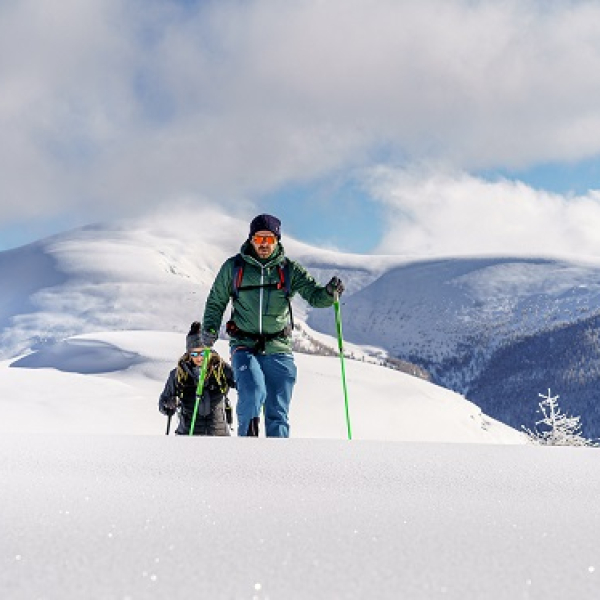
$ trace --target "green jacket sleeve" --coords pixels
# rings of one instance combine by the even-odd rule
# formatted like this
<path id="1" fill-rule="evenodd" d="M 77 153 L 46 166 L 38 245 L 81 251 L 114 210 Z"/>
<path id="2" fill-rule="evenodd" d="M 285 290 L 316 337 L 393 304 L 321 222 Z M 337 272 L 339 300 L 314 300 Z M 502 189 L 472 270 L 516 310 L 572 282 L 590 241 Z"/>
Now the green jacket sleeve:
<path id="1" fill-rule="evenodd" d="M 223 315 L 229 302 L 232 286 L 232 274 L 233 270 L 232 259 L 228 259 L 221 267 L 217 275 L 207 298 L 202 324 L 204 330 L 218 332 L 222 323 Z"/>
<path id="2" fill-rule="evenodd" d="M 311 306 L 318 308 L 325 308 L 333 305 L 334 299 L 326 290 L 325 287 L 317 283 L 313 276 L 309 274 L 307 270 L 295 261 L 290 261 L 291 294 L 298 292 Z"/>

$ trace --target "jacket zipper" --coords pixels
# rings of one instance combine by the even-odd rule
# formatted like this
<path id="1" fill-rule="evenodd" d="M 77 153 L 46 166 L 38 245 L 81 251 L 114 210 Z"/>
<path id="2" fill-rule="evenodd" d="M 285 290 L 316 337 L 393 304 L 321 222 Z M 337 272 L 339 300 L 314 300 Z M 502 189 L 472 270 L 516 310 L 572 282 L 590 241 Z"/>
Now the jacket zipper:
<path id="1" fill-rule="evenodd" d="M 264 272 L 264 268 L 261 264 L 261 278 L 260 282 L 261 288 L 260 287 L 259 314 L 259 334 L 262 334 L 263 322 L 263 309 L 264 287 Z"/>
<path id="2" fill-rule="evenodd" d="M 261 286 L 259 296 L 259 334 L 262 334 L 263 324 L 263 303 L 264 287 L 262 287 L 264 284 L 264 274 L 265 270 L 271 267 L 276 261 L 271 261 L 265 265 L 263 265 L 251 257 L 250 257 L 256 265 L 260 267 L 261 271 L 260 284 Z"/>

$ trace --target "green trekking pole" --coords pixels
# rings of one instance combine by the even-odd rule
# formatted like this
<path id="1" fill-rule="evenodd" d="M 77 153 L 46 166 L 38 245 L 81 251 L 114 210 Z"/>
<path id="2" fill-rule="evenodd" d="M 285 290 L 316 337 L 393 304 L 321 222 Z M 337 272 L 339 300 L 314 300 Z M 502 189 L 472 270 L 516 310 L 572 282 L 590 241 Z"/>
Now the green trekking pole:
<path id="1" fill-rule="evenodd" d="M 341 364 L 342 379 L 345 403 L 345 411 L 348 435 L 348 439 L 351 440 L 352 436 L 349 410 L 345 368 L 343 345 L 342 323 L 341 316 L 341 311 L 339 297 L 337 291 L 334 295 L 334 308 L 338 341 L 339 352 Z"/>
<path id="2" fill-rule="evenodd" d="M 196 397 L 195 404 L 189 435 L 193 435 L 199 404 L 201 400 L 207 371 L 210 354 L 210 348 L 206 347 L 203 352 L 203 359 L 202 366 L 200 372 L 199 379 L 196 391 Z"/>

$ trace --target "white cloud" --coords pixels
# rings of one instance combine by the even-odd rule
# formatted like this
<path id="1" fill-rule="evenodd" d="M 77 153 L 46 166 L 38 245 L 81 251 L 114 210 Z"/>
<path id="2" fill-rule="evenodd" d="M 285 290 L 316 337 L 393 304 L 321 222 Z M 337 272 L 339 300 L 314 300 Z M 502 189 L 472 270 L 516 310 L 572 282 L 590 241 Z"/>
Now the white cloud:
<path id="1" fill-rule="evenodd" d="M 411 2 L 354 0 L 283 2 L 273 0 L 201 2 L 98 0 L 5 1 L 0 8 L 0 165 L 0 217 L 8 219 L 85 207 L 92 215 L 131 212 L 182 195 L 207 195 L 230 201 L 295 181 L 307 181 L 339 170 L 372 164 L 384 154 L 403 161 L 444 160 L 460 169 L 522 167 L 548 160 L 576 160 L 600 152 L 600 6 L 593 2 L 425 0 Z"/>
<path id="2" fill-rule="evenodd" d="M 409 171 L 380 168 L 371 174 L 371 191 L 384 205 L 388 216 L 386 233 L 377 251 L 383 253 L 420 255 L 506 254 L 600 255 L 600 192 L 591 191 L 585 196 L 566 196 L 539 191 L 520 183 L 505 180 L 489 181 L 466 174 L 441 170 L 417 169 Z"/>

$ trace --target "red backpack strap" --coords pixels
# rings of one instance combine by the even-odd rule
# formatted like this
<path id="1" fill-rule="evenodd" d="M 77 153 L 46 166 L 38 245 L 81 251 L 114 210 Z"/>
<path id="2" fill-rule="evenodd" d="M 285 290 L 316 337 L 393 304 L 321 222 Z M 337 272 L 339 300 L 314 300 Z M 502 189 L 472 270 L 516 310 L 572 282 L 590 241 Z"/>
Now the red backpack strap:
<path id="1" fill-rule="evenodd" d="M 235 299 L 237 299 L 239 295 L 239 289 L 241 285 L 243 278 L 243 270 L 244 262 L 243 258 L 239 252 L 234 258 L 233 264 L 232 281 L 232 285 L 231 296 Z"/>
<path id="2" fill-rule="evenodd" d="M 279 281 L 277 285 L 277 289 L 283 290 L 289 299 L 290 293 L 290 288 L 289 261 L 286 259 L 284 259 L 281 264 L 277 266 L 279 277 Z"/>
<path id="3" fill-rule="evenodd" d="M 290 273 L 289 262 L 288 258 L 284 258 L 281 265 L 278 265 L 279 278 L 280 280 L 277 288 L 284 291 L 288 303 L 291 328 L 293 332 L 295 326 L 294 323 L 291 299 Z"/>

